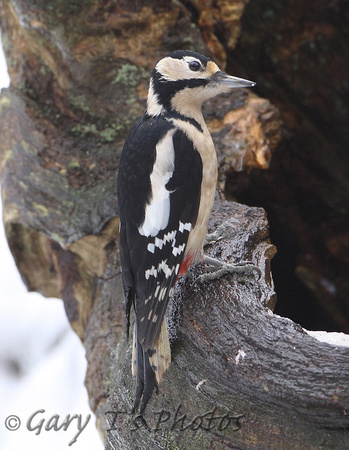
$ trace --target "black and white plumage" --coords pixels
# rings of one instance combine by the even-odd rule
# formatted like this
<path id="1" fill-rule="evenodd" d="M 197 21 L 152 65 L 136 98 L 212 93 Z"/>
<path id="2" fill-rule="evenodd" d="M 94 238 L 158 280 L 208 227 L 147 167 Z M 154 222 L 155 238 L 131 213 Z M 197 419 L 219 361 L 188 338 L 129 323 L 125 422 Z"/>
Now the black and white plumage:
<path id="1" fill-rule="evenodd" d="M 126 307 L 127 333 L 129 327 L 131 306 L 135 308 L 135 317 L 132 371 L 137 378 L 134 411 L 141 405 L 140 411 L 142 415 L 155 387 L 159 383 L 171 360 L 165 316 L 172 289 L 179 275 L 185 273 L 192 263 L 203 258 L 203 245 L 207 230 L 207 224 L 214 200 L 217 176 L 217 159 L 213 143 L 202 115 L 202 102 L 234 87 L 254 86 L 253 82 L 229 76 L 219 70 L 218 66 L 208 58 L 198 53 L 187 51 L 176 51 L 167 55 L 159 61 L 152 72 L 149 89 L 147 107 L 144 115 L 131 131 L 126 140 L 119 165 L 118 186 L 118 201 L 120 217 L 120 254 Z"/>

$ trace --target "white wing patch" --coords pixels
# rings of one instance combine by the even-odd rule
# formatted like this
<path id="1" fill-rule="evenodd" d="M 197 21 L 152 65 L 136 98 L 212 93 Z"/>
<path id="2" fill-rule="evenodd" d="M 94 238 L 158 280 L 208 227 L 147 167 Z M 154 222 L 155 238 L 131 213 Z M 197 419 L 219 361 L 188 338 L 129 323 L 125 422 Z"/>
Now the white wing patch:
<path id="1" fill-rule="evenodd" d="M 146 206 L 144 223 L 138 229 L 140 234 L 147 237 L 151 236 L 153 237 L 157 235 L 159 231 L 165 229 L 168 223 L 170 214 L 170 192 L 166 189 L 166 185 L 172 176 L 174 171 L 174 161 L 175 157 L 173 141 L 173 135 L 176 130 L 172 128 L 156 146 L 156 158 L 150 178 L 152 195 L 150 203 Z M 149 252 L 152 250 L 148 248 Z"/>

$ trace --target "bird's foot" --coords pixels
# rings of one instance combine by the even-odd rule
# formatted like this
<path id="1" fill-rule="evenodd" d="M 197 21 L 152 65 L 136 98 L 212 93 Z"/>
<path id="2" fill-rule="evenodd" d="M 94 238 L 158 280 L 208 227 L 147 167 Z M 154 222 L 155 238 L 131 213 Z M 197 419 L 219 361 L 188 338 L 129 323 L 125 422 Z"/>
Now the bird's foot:
<path id="1" fill-rule="evenodd" d="M 205 239 L 204 246 L 204 247 L 208 245 L 219 241 L 226 237 L 231 235 L 234 228 L 233 223 L 240 224 L 240 222 L 236 219 L 231 218 L 229 221 L 226 221 L 222 224 L 217 227 L 214 232 L 210 233 L 207 234 Z"/>
<path id="2" fill-rule="evenodd" d="M 225 263 L 219 260 L 204 255 L 203 262 L 208 264 L 215 268 L 215 270 L 211 272 L 205 273 L 198 277 L 197 281 L 201 282 L 210 281 L 217 279 L 229 273 L 245 274 L 250 275 L 257 274 L 259 280 L 261 273 L 260 269 L 251 262 L 243 262 L 232 264 Z"/>

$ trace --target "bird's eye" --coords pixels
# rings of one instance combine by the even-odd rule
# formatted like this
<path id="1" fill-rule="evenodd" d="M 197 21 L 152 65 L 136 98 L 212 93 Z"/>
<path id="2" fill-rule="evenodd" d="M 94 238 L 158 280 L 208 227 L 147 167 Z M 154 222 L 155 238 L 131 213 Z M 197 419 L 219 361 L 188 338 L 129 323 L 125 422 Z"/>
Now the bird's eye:
<path id="1" fill-rule="evenodd" d="M 199 62 L 197 61 L 190 61 L 189 64 L 189 69 L 195 72 L 200 70 L 201 66 Z"/>

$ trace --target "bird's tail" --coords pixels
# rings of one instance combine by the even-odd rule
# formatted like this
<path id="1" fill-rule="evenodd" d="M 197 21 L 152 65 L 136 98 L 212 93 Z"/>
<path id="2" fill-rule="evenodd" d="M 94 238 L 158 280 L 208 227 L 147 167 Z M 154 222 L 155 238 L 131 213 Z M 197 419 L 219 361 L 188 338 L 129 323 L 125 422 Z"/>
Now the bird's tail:
<path id="1" fill-rule="evenodd" d="M 137 338 L 137 328 L 135 323 L 133 338 L 132 365 L 132 375 L 136 377 L 136 383 L 135 400 L 133 410 L 134 414 L 138 409 L 141 403 L 140 414 L 143 415 L 147 404 L 151 397 L 154 389 L 161 381 L 163 376 L 170 364 L 171 360 L 171 355 L 167 329 L 166 319 L 164 318 L 158 338 L 153 348 L 145 349 Z"/>

